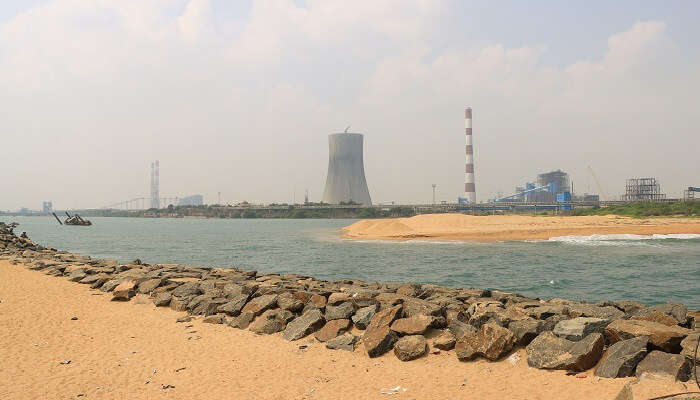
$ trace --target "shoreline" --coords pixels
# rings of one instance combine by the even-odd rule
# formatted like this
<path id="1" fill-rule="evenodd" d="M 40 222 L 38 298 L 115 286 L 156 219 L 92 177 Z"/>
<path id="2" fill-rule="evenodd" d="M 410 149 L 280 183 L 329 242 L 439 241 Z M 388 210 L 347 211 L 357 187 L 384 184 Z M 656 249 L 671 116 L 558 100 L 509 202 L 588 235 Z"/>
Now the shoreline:
<path id="1" fill-rule="evenodd" d="M 473 216 L 461 214 L 425 214 L 407 218 L 402 218 L 359 221 L 340 229 L 341 235 L 344 239 L 397 241 L 438 239 L 442 240 L 487 242 L 504 241 L 546 240 L 556 237 L 625 234 L 642 235 L 665 234 L 700 234 L 700 220 L 693 218 L 648 218 L 644 219 L 615 216 L 568 216 L 564 217 L 546 216 L 518 216 L 510 215 L 488 216 Z"/>
<path id="2" fill-rule="evenodd" d="M 629 301 L 594 304 L 562 299 L 542 300 L 505 292 L 404 283 L 363 282 L 358 280 L 326 281 L 293 274 L 258 274 L 254 271 L 161 264 L 121 263 L 48 249 L 8 233 L 0 223 L 0 330 L 9 339 L 0 343 L 0 349 L 14 367 L 0 374 L 0 395 L 19 399 L 24 392 L 36 397 L 73 397 L 82 392 L 92 398 L 123 398 L 135 395 L 174 398 L 226 398 L 237 387 L 244 398 L 369 398 L 383 396 L 382 391 L 401 385 L 396 395 L 408 398 L 449 398 L 478 395 L 483 399 L 512 398 L 546 399 L 557 393 L 561 399 L 612 398 L 625 387 L 643 398 L 691 390 L 690 386 L 661 375 L 646 359 L 652 354 L 683 359 L 687 343 L 680 342 L 700 333 L 700 313 L 675 302 L 651 307 Z M 652 333 L 638 362 L 646 372 L 634 378 L 618 371 L 607 378 L 611 346 L 638 336 L 639 326 Z M 42 377 L 62 374 L 65 379 L 41 385 Z M 590 341 L 590 348 L 579 354 L 570 346 Z M 555 359 L 546 359 L 553 349 L 559 349 Z M 175 318 L 185 315 L 188 322 L 177 324 Z M 577 323 L 587 327 L 577 335 Z M 73 357 L 69 365 L 58 364 Z"/>

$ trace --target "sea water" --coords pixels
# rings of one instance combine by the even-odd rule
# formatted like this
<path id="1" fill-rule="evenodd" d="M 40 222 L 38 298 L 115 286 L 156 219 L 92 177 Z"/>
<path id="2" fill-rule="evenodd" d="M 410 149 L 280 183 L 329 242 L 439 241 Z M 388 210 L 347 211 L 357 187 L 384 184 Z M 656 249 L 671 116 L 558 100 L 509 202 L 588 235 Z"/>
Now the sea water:
<path id="1" fill-rule="evenodd" d="M 102 258 L 113 258 L 125 262 L 138 259 L 148 263 L 172 263 L 253 269 L 260 272 L 295 273 L 329 280 L 358 279 L 369 281 L 410 281 L 455 287 L 496 289 L 542 298 L 556 297 L 592 301 L 630 299 L 651 305 L 671 301 L 683 302 L 691 309 L 700 309 L 700 235 L 601 235 L 560 237 L 542 241 L 512 241 L 489 243 L 434 241 L 417 241 L 397 242 L 344 240 L 337 231 L 354 220 L 302 219 L 185 219 L 91 218 L 94 225 L 89 227 L 61 226 L 51 217 L 0 217 L 0 221 L 21 223 L 15 232 L 26 231 L 33 240 L 46 246 Z"/>

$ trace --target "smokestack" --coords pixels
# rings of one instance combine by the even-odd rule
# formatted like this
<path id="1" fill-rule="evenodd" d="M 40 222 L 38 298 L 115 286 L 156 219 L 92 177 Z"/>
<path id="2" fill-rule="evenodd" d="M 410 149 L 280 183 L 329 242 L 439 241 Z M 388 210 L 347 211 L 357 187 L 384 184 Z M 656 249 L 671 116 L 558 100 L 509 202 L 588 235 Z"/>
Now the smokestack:
<path id="1" fill-rule="evenodd" d="M 465 122 L 466 144 L 466 160 L 465 183 L 465 194 L 464 196 L 469 203 L 475 203 L 476 201 L 474 170 L 473 146 L 472 135 L 472 110 L 469 106 L 465 111 Z"/>
<path id="2" fill-rule="evenodd" d="M 339 133 L 329 135 L 329 161 L 327 179 L 323 196 L 323 203 L 334 204 L 352 201 L 359 204 L 372 205 L 365 177 L 363 162 L 363 135 L 355 133 Z"/>
<path id="3" fill-rule="evenodd" d="M 155 163 L 151 162 L 151 208 L 160 208 L 159 189 L 159 161 L 156 159 Z"/>

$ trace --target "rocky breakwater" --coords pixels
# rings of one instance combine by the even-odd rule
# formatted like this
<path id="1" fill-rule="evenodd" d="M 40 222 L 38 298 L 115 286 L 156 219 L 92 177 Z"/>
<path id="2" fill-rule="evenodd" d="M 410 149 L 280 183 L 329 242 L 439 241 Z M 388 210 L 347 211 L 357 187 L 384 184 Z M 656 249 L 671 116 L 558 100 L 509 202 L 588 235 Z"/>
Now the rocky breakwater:
<path id="1" fill-rule="evenodd" d="M 355 350 L 358 345 L 370 357 L 377 357 L 392 351 L 399 360 L 408 361 L 423 357 L 430 352 L 453 351 L 456 359 L 465 362 L 479 358 L 499 361 L 524 346 L 528 365 L 535 368 L 583 371 L 594 368 L 594 375 L 607 378 L 632 376 L 644 373 L 668 375 L 678 380 L 689 380 L 700 329 L 700 312 L 687 310 L 683 304 L 673 303 L 649 306 L 630 301 L 591 303 L 561 299 L 540 300 L 513 293 L 476 289 L 448 288 L 429 284 L 368 282 L 357 280 L 326 281 L 295 274 L 264 274 L 232 268 L 197 267 L 167 264 L 119 263 L 113 260 L 102 260 L 43 247 L 26 238 L 16 237 L 6 225 L 0 223 L 0 259 L 111 293 L 114 301 L 128 301 L 137 294 L 149 295 L 155 305 L 202 316 L 203 322 L 228 325 L 237 329 L 248 329 L 259 334 L 281 333 L 282 338 L 291 341 L 312 337 L 330 349 Z"/>

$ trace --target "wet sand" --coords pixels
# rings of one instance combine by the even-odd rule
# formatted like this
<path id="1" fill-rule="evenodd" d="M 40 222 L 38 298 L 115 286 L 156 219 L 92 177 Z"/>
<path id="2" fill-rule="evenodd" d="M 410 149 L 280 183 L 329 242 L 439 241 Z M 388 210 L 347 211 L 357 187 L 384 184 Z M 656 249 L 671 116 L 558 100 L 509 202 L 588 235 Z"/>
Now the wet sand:
<path id="1" fill-rule="evenodd" d="M 634 234 L 641 235 L 664 234 L 700 234 L 700 219 L 686 218 L 649 218 L 643 219 L 615 216 L 530 216 L 514 215 L 474 216 L 462 214 L 425 214 L 407 218 L 363 220 L 341 229 L 343 237 L 351 239 L 382 240 L 401 240 L 426 239 L 484 241 L 529 240 L 546 240 L 554 237 L 567 236 L 588 236 L 598 234 Z"/>
<path id="2" fill-rule="evenodd" d="M 156 309 L 147 297 L 137 297 L 126 303 L 109 301 L 109 294 L 0 260 L 0 399 L 24 399 L 365 399 L 387 398 L 408 399 L 598 399 L 613 399 L 626 383 L 635 379 L 597 379 L 590 371 L 580 374 L 586 378 L 567 376 L 564 371 L 547 371 L 528 368 L 523 348 L 517 352 L 522 358 L 515 366 L 506 360 L 498 362 L 459 362 L 453 351 L 431 354 L 410 362 L 401 362 L 391 353 L 375 359 L 367 358 L 361 345 L 354 353 L 329 350 L 311 338 L 288 343 L 278 335 L 263 336 L 222 325 L 203 324 L 199 318 L 187 323 L 175 323 L 176 318 L 185 314 L 162 308 Z M 635 394 L 647 397 L 691 390 L 690 385 L 655 378 L 644 380 L 634 386 Z M 381 393 L 398 386 L 402 386 L 394 396 Z M 309 345 L 301 351 L 299 345 Z"/>

